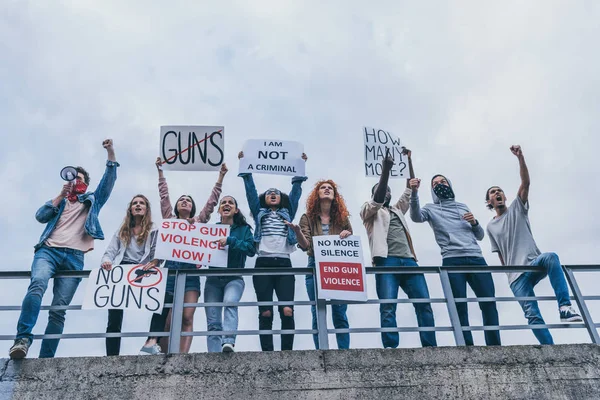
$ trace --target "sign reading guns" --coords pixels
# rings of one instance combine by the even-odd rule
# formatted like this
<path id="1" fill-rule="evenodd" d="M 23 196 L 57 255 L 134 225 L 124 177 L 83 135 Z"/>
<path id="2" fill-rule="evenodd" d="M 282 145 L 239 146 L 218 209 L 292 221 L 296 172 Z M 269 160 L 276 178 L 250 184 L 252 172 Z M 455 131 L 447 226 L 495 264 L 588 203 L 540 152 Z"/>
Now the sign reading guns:
<path id="1" fill-rule="evenodd" d="M 365 176 L 380 176 L 382 172 L 382 163 L 386 156 L 386 150 L 388 149 L 395 162 L 390 173 L 390 178 L 409 178 L 409 173 L 406 156 L 402 154 L 402 148 L 401 141 L 388 131 L 366 127 L 364 127 L 363 131 L 365 151 Z"/>
<path id="2" fill-rule="evenodd" d="M 101 268 L 93 269 L 90 273 L 81 309 L 114 309 L 143 310 L 160 313 L 163 307 L 167 270 L 160 268 L 143 269 L 143 265 L 116 265 L 110 271 Z"/>
<path id="3" fill-rule="evenodd" d="M 219 170 L 224 160 L 224 126 L 161 126 L 160 145 L 160 156 L 163 163 L 163 169 L 168 170 L 191 171 L 206 171 Z"/>

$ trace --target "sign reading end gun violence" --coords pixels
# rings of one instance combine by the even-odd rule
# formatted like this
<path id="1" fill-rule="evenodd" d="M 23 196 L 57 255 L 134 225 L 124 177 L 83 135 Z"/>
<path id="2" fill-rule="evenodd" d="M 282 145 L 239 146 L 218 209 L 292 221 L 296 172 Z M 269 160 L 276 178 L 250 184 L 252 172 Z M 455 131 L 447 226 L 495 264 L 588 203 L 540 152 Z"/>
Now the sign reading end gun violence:
<path id="1" fill-rule="evenodd" d="M 160 156 L 163 163 L 162 167 L 166 170 L 193 171 L 208 171 L 219 170 L 224 160 L 224 126 L 161 126 L 160 143 Z"/>
<path id="2" fill-rule="evenodd" d="M 390 178 L 409 178 L 409 173 L 406 156 L 402 154 L 402 146 L 400 140 L 389 132 L 381 129 L 376 129 L 364 126 L 363 131 L 364 144 L 365 148 L 364 152 L 365 166 L 365 176 L 369 177 L 372 176 L 380 177 L 382 172 L 383 162 L 386 156 L 386 152 L 388 149 L 390 154 L 394 159 L 394 164 L 390 173 Z"/>
<path id="3" fill-rule="evenodd" d="M 313 236 L 313 246 L 316 266 L 318 298 L 357 301 L 367 301 L 367 293 L 365 272 L 361 242 L 359 236 L 350 236 L 342 240 L 337 234 L 327 236 Z"/>
<path id="4" fill-rule="evenodd" d="M 142 310 L 160 313 L 163 307 L 167 274 L 167 270 L 155 267 L 147 270 L 143 270 L 143 265 L 118 265 L 109 270 L 98 268 L 90 272 L 82 305 L 82 309 L 117 309 Z"/>
<path id="5" fill-rule="evenodd" d="M 160 223 L 155 253 L 155 258 L 166 260 L 178 261 L 198 265 L 208 265 L 216 267 L 227 267 L 228 254 L 227 250 L 228 246 L 221 246 L 216 240 L 228 237 L 230 228 L 228 225 L 218 224 L 207 224 L 197 223 L 191 224 L 185 220 L 173 219 L 164 220 Z"/>
<path id="6" fill-rule="evenodd" d="M 305 176 L 305 162 L 302 158 L 303 151 L 303 146 L 300 142 L 269 140 L 247 140 L 244 145 L 243 149 L 244 157 L 240 159 L 239 166 L 239 173 L 256 173 L 295 176 Z"/>

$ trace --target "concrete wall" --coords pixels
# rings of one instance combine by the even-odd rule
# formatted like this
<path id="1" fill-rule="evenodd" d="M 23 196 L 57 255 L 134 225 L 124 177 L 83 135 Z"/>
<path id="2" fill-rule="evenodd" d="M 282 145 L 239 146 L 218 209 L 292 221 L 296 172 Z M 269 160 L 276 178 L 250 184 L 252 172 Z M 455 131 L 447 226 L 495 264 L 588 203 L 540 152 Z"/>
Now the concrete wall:
<path id="1" fill-rule="evenodd" d="M 15 362 L 4 359 L 0 360 L 0 398 L 5 399 L 189 399 L 393 399 L 399 398 L 446 399 L 600 399 L 600 347 L 593 345 L 560 345 L 554 346 L 534 346 L 404 349 L 389 350 L 303 351 L 264 353 L 202 354 L 164 356 L 144 356 L 32 359 Z"/>

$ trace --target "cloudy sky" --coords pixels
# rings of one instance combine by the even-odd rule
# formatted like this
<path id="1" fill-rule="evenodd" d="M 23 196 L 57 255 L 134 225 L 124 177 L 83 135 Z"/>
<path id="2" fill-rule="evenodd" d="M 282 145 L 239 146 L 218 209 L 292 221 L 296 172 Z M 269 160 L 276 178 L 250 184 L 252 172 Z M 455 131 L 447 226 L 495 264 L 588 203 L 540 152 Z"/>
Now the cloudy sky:
<path id="1" fill-rule="evenodd" d="M 494 184 L 502 186 L 511 201 L 519 185 L 517 159 L 508 151 L 511 144 L 521 144 L 531 172 L 530 216 L 539 249 L 558 252 L 564 264 L 596 264 L 599 233 L 593 204 L 600 194 L 597 184 L 597 139 L 593 136 L 600 122 L 597 39 L 600 35 L 600 5 L 595 1 L 421 2 L 380 1 L 366 6 L 360 1 L 304 2 L 281 1 L 225 2 L 71 1 L 42 2 L 7 0 L 0 4 L 0 119 L 3 125 L 0 172 L 3 188 L 0 211 L 1 252 L 4 256 L 3 270 L 30 270 L 34 246 L 43 228 L 33 217 L 38 207 L 59 193 L 62 182 L 57 174 L 64 165 L 82 165 L 91 173 L 93 189 L 101 176 L 106 156 L 101 141 L 113 137 L 120 168 L 117 184 L 100 217 L 107 237 L 118 228 L 130 199 L 136 193 L 146 194 L 158 212 L 157 176 L 153 163 L 158 154 L 160 125 L 225 125 L 226 160 L 231 170 L 224 183 L 224 192 L 236 196 L 247 213 L 241 178 L 236 178 L 237 154 L 246 139 L 301 140 L 308 156 L 305 195 L 319 177 L 337 181 L 352 213 L 352 223 L 366 244 L 366 234 L 358 215 L 361 204 L 368 199 L 375 179 L 364 177 L 361 128 L 366 125 L 390 130 L 413 150 L 416 174 L 426 180 L 439 171 L 452 179 L 458 200 L 467 203 L 483 225 L 493 216 L 484 205 L 485 189 Z M 216 173 L 166 172 L 173 197 L 185 192 L 204 202 L 216 178 Z M 410 224 L 420 265 L 438 265 L 442 261 L 429 225 Z M 104 330 L 107 316 L 104 311 L 68 312 L 65 332 L 96 332 Z M 62 341 L 57 356 L 104 355 L 102 339 Z M 349 317 L 352 327 L 379 326 L 377 306 L 350 306 Z M 1 282 L 0 300 L 3 305 L 20 305 L 28 282 Z M 501 324 L 522 324 L 526 322 L 517 303 L 499 304 Z M 128 312 L 123 329 L 130 331 L 147 331 L 150 315 Z M 585 330 L 554 330 L 555 342 L 589 342 Z M 502 332 L 504 344 L 537 343 L 531 331 Z M 381 347 L 378 334 L 354 334 L 351 347 Z M 259 189 L 274 185 L 289 189 L 289 178 L 256 176 Z M 95 250 L 86 256 L 86 270 L 97 267 L 107 242 L 97 241 Z M 411 305 L 401 305 L 398 312 L 399 326 L 417 325 Z M 240 329 L 257 329 L 255 308 L 241 310 Z M 18 312 L 9 312 L 0 320 L 1 334 L 14 334 Z M 597 291 L 599 276 L 581 274 L 580 284 L 587 295 Z M 541 308 L 548 324 L 559 322 L 555 303 L 547 302 Z M 239 337 L 238 350 L 259 350 L 257 337 Z M 498 295 L 511 296 L 505 274 L 494 275 Z M 144 340 L 127 338 L 121 347 L 124 354 L 135 354 Z M 297 328 L 310 327 L 310 311 L 297 307 Z M 444 304 L 434 306 L 437 325 L 449 325 Z M 487 238 L 480 244 L 488 263 L 498 265 Z M 417 334 L 400 334 L 402 347 L 419 346 Z M 442 296 L 438 279 L 427 277 L 432 298 Z M 295 349 L 312 348 L 312 340 L 297 335 Z M 303 277 L 297 277 L 296 299 L 306 299 Z M 197 309 L 195 330 L 206 328 L 204 311 Z M 195 338 L 191 351 L 206 351 L 205 338 Z M 306 256 L 298 251 L 292 257 L 295 266 L 306 266 Z M 471 324 L 482 324 L 476 304 L 471 307 Z M 538 286 L 537 294 L 552 294 L 547 279 Z M 48 314 L 42 312 L 35 333 L 44 331 Z M 256 298 L 248 280 L 243 300 L 252 301 Z M 438 343 L 452 345 L 451 334 L 439 333 Z M 405 182 L 393 181 L 393 194 L 400 195 Z M 590 303 L 595 319 L 600 321 L 600 306 Z M 375 298 L 374 280 L 368 280 L 370 297 Z M 81 304 L 82 286 L 72 304 Z M 475 333 L 476 344 L 483 344 L 483 334 Z M 31 355 L 37 357 L 39 342 L 35 343 Z M 421 202 L 432 200 L 425 190 Z"/>

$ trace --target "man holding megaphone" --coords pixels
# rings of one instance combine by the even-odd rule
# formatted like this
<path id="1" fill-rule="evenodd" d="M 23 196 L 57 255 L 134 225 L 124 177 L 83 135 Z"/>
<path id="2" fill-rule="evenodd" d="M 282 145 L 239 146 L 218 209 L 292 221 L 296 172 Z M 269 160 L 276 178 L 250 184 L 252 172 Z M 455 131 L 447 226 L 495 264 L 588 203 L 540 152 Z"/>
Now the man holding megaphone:
<path id="1" fill-rule="evenodd" d="M 26 356 L 33 339 L 32 331 L 37 321 L 43 296 L 53 275 L 60 271 L 79 271 L 83 269 L 84 261 L 84 254 L 93 249 L 95 239 L 103 240 L 104 236 L 98 218 L 99 212 L 110 196 L 117 177 L 116 169 L 120 165 L 116 161 L 112 139 L 105 139 L 102 145 L 106 149 L 108 158 L 105 172 L 94 192 L 87 192 L 90 179 L 89 174 L 81 167 L 66 167 L 61 172 L 61 177 L 69 182 L 64 184 L 58 196 L 44 204 L 36 213 L 36 220 L 47 225 L 34 249 L 35 253 L 31 271 L 31 281 L 22 304 L 21 313 L 17 327 L 17 337 L 9 352 L 11 359 L 21 359 Z M 54 283 L 52 306 L 64 306 L 69 305 L 81 280 L 75 277 L 55 278 Z M 62 334 L 66 310 L 50 310 L 45 334 Z M 44 358 L 54 357 L 60 339 L 43 339 L 41 346 L 39 357 Z"/>

